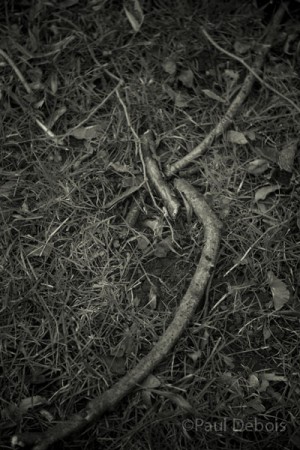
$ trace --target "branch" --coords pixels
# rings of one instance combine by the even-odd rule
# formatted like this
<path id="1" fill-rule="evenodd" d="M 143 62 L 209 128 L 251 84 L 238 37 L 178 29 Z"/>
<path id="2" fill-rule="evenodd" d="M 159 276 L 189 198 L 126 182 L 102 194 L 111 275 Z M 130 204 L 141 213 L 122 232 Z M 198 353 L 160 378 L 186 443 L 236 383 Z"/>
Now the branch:
<path id="1" fill-rule="evenodd" d="M 191 162 L 200 156 L 206 151 L 216 138 L 222 134 L 229 127 L 238 111 L 241 106 L 251 91 L 255 79 L 261 79 L 256 72 L 259 72 L 265 60 L 267 54 L 278 31 L 278 26 L 279 26 L 286 9 L 286 4 L 282 3 L 274 16 L 272 21 L 269 26 L 269 31 L 263 43 L 252 68 L 246 66 L 250 72 L 246 77 L 242 86 L 238 94 L 235 98 L 222 119 L 219 122 L 209 133 L 204 140 L 189 153 L 182 158 L 166 168 L 166 176 L 170 177 L 180 170 L 187 166 Z M 203 34 L 208 37 L 207 31 L 202 30 Z"/>
<path id="2" fill-rule="evenodd" d="M 91 401 L 86 408 L 66 422 L 62 422 L 45 432 L 42 439 L 36 435 L 33 450 L 46 450 L 50 445 L 68 437 L 75 432 L 80 432 L 99 419 L 106 412 L 111 410 L 127 395 L 143 381 L 168 354 L 192 318 L 196 309 L 199 305 L 216 261 L 220 240 L 221 223 L 200 194 L 187 182 L 178 178 L 175 182 L 176 189 L 185 197 L 204 227 L 204 247 L 194 275 L 170 325 L 150 352 L 130 371 L 113 386 L 99 397 Z M 27 436 L 21 435 L 17 436 L 18 441 L 27 444 L 28 432 Z"/>

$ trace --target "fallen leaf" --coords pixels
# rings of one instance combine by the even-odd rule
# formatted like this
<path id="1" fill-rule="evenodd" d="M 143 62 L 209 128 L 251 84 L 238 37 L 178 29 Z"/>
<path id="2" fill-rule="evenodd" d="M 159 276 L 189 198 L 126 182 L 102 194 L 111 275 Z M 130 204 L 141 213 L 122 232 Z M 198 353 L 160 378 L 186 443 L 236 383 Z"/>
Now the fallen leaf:
<path id="1" fill-rule="evenodd" d="M 251 46 L 249 43 L 245 43 L 238 41 L 237 40 L 234 44 L 234 49 L 236 53 L 243 54 L 247 53 L 250 50 Z"/>
<path id="2" fill-rule="evenodd" d="M 192 88 L 193 86 L 194 77 L 193 73 L 190 69 L 186 69 L 186 70 L 181 71 L 178 77 L 178 78 L 182 83 L 182 84 L 188 88 Z"/>
<path id="3" fill-rule="evenodd" d="M 255 389 L 259 387 L 260 383 L 258 378 L 256 374 L 253 373 L 249 375 L 248 379 L 248 383 L 250 387 L 255 388 Z"/>
<path id="4" fill-rule="evenodd" d="M 206 89 L 202 89 L 202 92 L 208 97 L 221 103 L 225 103 L 227 101 L 225 100 L 218 95 L 213 92 L 213 91 Z"/>
<path id="5" fill-rule="evenodd" d="M 173 59 L 169 58 L 163 62 L 162 67 L 165 72 L 171 75 L 174 75 L 176 73 L 177 67 L 176 63 Z"/>
<path id="6" fill-rule="evenodd" d="M 257 203 L 262 200 L 265 200 L 268 195 L 278 190 L 279 189 L 279 185 L 268 185 L 270 186 L 265 186 L 257 190 L 255 194 L 255 202 Z"/>
<path id="7" fill-rule="evenodd" d="M 137 242 L 137 246 L 140 250 L 144 251 L 149 247 L 150 243 L 150 242 L 148 238 L 142 235 L 139 235 L 136 240 Z"/>
<path id="8" fill-rule="evenodd" d="M 265 379 L 269 381 L 280 382 L 286 382 L 288 381 L 286 376 L 278 375 L 275 374 L 275 372 L 272 372 L 268 373 L 262 373 L 261 376 Z"/>
<path id="9" fill-rule="evenodd" d="M 79 140 L 90 140 L 98 137 L 100 131 L 98 125 L 94 125 L 92 126 L 84 127 L 80 127 L 70 131 L 69 134 L 70 135 Z"/>
<path id="10" fill-rule="evenodd" d="M 116 171 L 116 172 L 121 173 L 128 173 L 132 174 L 133 169 L 132 168 L 132 167 L 126 164 L 124 164 L 117 162 L 110 162 L 108 166 L 108 168 L 110 167 Z"/>
<path id="11" fill-rule="evenodd" d="M 191 361 L 195 362 L 200 358 L 202 354 L 202 350 L 197 350 L 197 351 L 189 353 L 187 353 L 187 357 L 188 356 L 193 360 Z"/>
<path id="12" fill-rule="evenodd" d="M 39 406 L 45 404 L 47 404 L 47 402 L 46 398 L 39 396 L 31 396 L 33 397 L 29 397 L 22 400 L 19 405 L 19 410 L 21 413 L 22 414 L 26 413 L 29 409 L 36 407 L 34 406 Z"/>
<path id="13" fill-rule="evenodd" d="M 287 145 L 279 152 L 278 163 L 279 167 L 283 170 L 287 171 L 288 172 L 292 172 L 293 170 L 295 155 L 297 150 L 298 144 L 298 139 L 293 141 Z"/>
<path id="14" fill-rule="evenodd" d="M 255 175 L 259 175 L 263 173 L 267 170 L 269 169 L 270 165 L 268 161 L 264 159 L 255 159 L 247 164 L 246 167 L 246 171 L 251 174 Z"/>
<path id="15" fill-rule="evenodd" d="M 151 374 L 142 382 L 141 387 L 144 389 L 154 389 L 160 386 L 161 385 L 161 381 L 155 376 Z"/>
<path id="16" fill-rule="evenodd" d="M 101 359 L 107 368 L 110 372 L 115 374 L 122 375 L 126 372 L 126 366 L 125 368 L 126 360 L 126 359 L 122 357 L 117 357 L 106 355 L 101 355 Z"/>
<path id="17" fill-rule="evenodd" d="M 144 16 L 142 8 L 138 0 L 124 0 L 124 10 L 127 18 L 134 31 L 137 32 L 139 31 L 142 25 L 144 20 Z"/>
<path id="18" fill-rule="evenodd" d="M 145 219 L 147 220 L 143 221 L 143 225 L 149 228 L 153 231 L 155 237 L 161 239 L 163 230 L 163 222 L 161 218 L 157 217 L 153 218 L 155 219 Z"/>
<path id="19" fill-rule="evenodd" d="M 155 310 L 157 307 L 157 290 L 156 286 L 152 285 L 151 286 L 149 293 L 149 299 L 147 304 L 150 308 L 151 310 Z"/>
<path id="20" fill-rule="evenodd" d="M 183 108 L 188 106 L 192 99 L 189 95 L 181 93 L 182 92 L 176 92 L 175 97 L 175 106 L 180 107 L 178 108 Z"/>
<path id="21" fill-rule="evenodd" d="M 257 397 L 252 400 L 251 399 L 248 403 L 247 401 L 247 407 L 253 409 L 258 412 L 263 413 L 261 412 L 265 412 L 265 408 L 261 401 L 261 399 Z"/>
<path id="22" fill-rule="evenodd" d="M 277 278 L 273 273 L 274 272 L 269 271 L 267 274 L 269 284 L 273 298 L 274 307 L 276 311 L 279 310 L 289 301 L 290 295 L 285 283 Z"/>
<path id="23" fill-rule="evenodd" d="M 244 145 L 248 143 L 248 142 L 245 136 L 242 132 L 239 132 L 234 130 L 230 130 L 229 132 L 228 130 L 226 137 L 228 142 L 234 143 L 235 144 Z"/>

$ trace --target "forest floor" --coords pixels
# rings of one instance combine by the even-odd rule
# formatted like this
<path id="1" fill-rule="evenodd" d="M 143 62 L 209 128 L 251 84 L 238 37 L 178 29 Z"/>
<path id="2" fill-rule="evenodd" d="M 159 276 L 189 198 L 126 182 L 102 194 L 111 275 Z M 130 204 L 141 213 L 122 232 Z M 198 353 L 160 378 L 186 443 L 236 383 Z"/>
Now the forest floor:
<path id="1" fill-rule="evenodd" d="M 168 327 L 188 286 L 200 258 L 204 237 L 202 226 L 178 195 L 182 209 L 174 221 L 169 217 L 156 191 L 147 184 L 138 139 L 150 128 L 155 136 L 154 156 L 161 171 L 193 150 L 222 119 L 249 72 L 239 59 L 251 66 L 266 34 L 272 11 L 258 7 L 254 1 L 166 1 L 140 2 L 142 11 L 129 12 L 133 3 L 108 0 L 75 0 L 59 2 L 5 2 L 1 6 L 0 38 L 1 96 L 0 201 L 1 205 L 0 244 L 1 315 L 0 450 L 11 449 L 11 437 L 20 432 L 42 432 L 85 407 L 89 400 L 99 396 L 138 363 L 149 351 Z M 300 449 L 299 317 L 300 158 L 297 149 L 300 128 L 299 111 L 289 100 L 299 104 L 300 87 L 299 6 L 286 12 L 280 29 L 259 75 L 272 89 L 257 81 L 228 129 L 211 144 L 207 151 L 174 177 L 182 176 L 198 189 L 223 223 L 222 239 L 217 262 L 205 292 L 203 302 L 172 351 L 147 379 L 112 411 L 82 433 L 55 445 L 55 449 L 150 450 L 204 449 Z M 125 218 L 134 203 L 139 209 L 139 218 L 132 227 Z M 239 58 L 230 57 L 213 45 L 200 31 L 203 26 L 215 43 Z"/>

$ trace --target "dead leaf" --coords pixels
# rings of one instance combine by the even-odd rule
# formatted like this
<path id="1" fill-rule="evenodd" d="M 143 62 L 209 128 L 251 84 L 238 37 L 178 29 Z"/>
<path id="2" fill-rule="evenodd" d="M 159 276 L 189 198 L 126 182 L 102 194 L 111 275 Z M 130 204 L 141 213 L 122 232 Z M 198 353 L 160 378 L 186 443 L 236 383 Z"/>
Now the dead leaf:
<path id="1" fill-rule="evenodd" d="M 186 69 L 186 70 L 181 71 L 178 77 L 178 78 L 182 83 L 182 84 L 188 88 L 192 88 L 193 86 L 194 77 L 193 73 L 190 69 Z"/>
<path id="2" fill-rule="evenodd" d="M 79 140 L 90 140 L 98 137 L 100 131 L 98 125 L 94 125 L 92 126 L 84 127 L 80 127 L 70 131 L 68 134 Z"/>
<path id="3" fill-rule="evenodd" d="M 247 164 L 246 167 L 246 171 L 251 174 L 254 175 L 259 175 L 263 173 L 269 169 L 270 165 L 268 161 L 264 159 L 255 159 Z"/>
<path id="4" fill-rule="evenodd" d="M 57 72 L 51 72 L 49 79 L 50 89 L 52 94 L 55 95 L 56 95 L 58 87 L 58 81 Z"/>
<path id="5" fill-rule="evenodd" d="M 141 387 L 144 389 L 154 389 L 160 386 L 161 385 L 161 381 L 155 376 L 151 374 L 142 382 Z"/>
<path id="6" fill-rule="evenodd" d="M 106 355 L 101 355 L 101 361 L 106 365 L 108 370 L 113 373 L 115 374 L 122 375 L 126 372 L 126 366 L 125 368 L 126 360 L 124 357 L 117 357 Z"/>
<path id="7" fill-rule="evenodd" d="M 264 410 L 266 410 L 263 404 L 262 403 L 261 399 L 258 397 L 251 400 L 246 404 L 248 408 L 254 409 L 256 411 L 261 413 L 266 411 Z"/>
<path id="8" fill-rule="evenodd" d="M 17 182 L 13 180 L 9 181 L 8 181 L 0 186 L 0 197 L 2 196 L 8 198 L 15 193 L 16 188 L 17 186 Z"/>
<path id="9" fill-rule="evenodd" d="M 128 20 L 133 29 L 136 33 L 139 31 L 142 25 L 144 20 L 144 16 L 142 8 L 138 0 L 124 0 L 124 10 Z"/>
<path id="10" fill-rule="evenodd" d="M 210 90 L 206 89 L 202 89 L 202 92 L 208 97 L 212 99 L 221 103 L 226 103 L 226 100 L 225 100 L 218 95 L 213 92 Z"/>
<path id="11" fill-rule="evenodd" d="M 176 92 L 175 97 L 175 106 L 180 107 L 178 108 L 183 108 L 188 106 L 192 99 L 189 95 L 180 92 Z"/>
<path id="12" fill-rule="evenodd" d="M 162 67 L 165 72 L 171 75 L 174 75 L 176 73 L 177 67 L 176 63 L 173 59 L 169 58 L 163 62 Z"/>
<path id="13" fill-rule="evenodd" d="M 298 140 L 294 140 L 294 141 L 285 146 L 279 153 L 278 162 L 279 167 L 283 170 L 287 171 L 288 172 L 292 172 L 293 170 L 295 155 L 297 150 L 298 144 Z"/>
<path id="14" fill-rule="evenodd" d="M 230 369 L 234 369 L 235 365 L 234 363 L 234 359 L 231 357 L 227 355 L 222 354 L 220 355 L 225 363 Z"/>
<path id="15" fill-rule="evenodd" d="M 280 382 L 286 382 L 288 381 L 286 376 L 278 375 L 275 374 L 275 372 L 270 372 L 272 373 L 261 373 L 261 376 L 265 379 L 269 381 Z"/>
<path id="16" fill-rule="evenodd" d="M 19 410 L 21 413 L 22 414 L 26 413 L 29 409 L 33 408 L 36 406 L 47 404 L 47 402 L 46 398 L 39 396 L 31 396 L 33 397 L 29 397 L 22 400 L 19 405 Z"/>
<path id="17" fill-rule="evenodd" d="M 147 304 L 150 308 L 151 310 L 155 310 L 157 307 L 157 290 L 156 286 L 152 285 L 151 285 L 149 293 L 149 299 Z"/>
<path id="18" fill-rule="evenodd" d="M 263 332 L 263 334 L 264 340 L 268 340 L 271 336 L 272 334 L 270 328 L 266 325 L 264 325 Z"/>
<path id="19" fill-rule="evenodd" d="M 279 189 L 279 185 L 268 185 L 270 186 L 265 186 L 257 190 L 255 194 L 255 202 L 257 203 L 262 200 L 265 200 L 268 195 L 278 190 Z"/>
<path id="20" fill-rule="evenodd" d="M 128 173 L 132 174 L 133 169 L 132 168 L 132 167 L 126 164 L 124 164 L 117 162 L 110 162 L 108 166 L 108 168 L 110 167 L 114 169 L 116 172 L 121 173 Z M 124 183 L 123 185 L 125 186 Z M 131 185 L 132 187 L 132 184 Z"/>
<path id="21" fill-rule="evenodd" d="M 270 271 L 267 274 L 269 284 L 273 298 L 274 307 L 276 311 L 280 310 L 289 300 L 290 296 L 290 294 L 285 283 L 277 278 L 273 273 L 274 272 Z"/>
<path id="22" fill-rule="evenodd" d="M 251 45 L 249 43 L 245 43 L 238 41 L 237 40 L 234 44 L 234 49 L 236 53 L 243 54 L 247 53 L 251 48 Z"/>
<path id="23" fill-rule="evenodd" d="M 172 236 L 170 235 L 164 239 L 157 243 L 155 247 L 154 254 L 156 256 L 159 258 L 163 258 L 166 257 L 169 252 L 170 251 L 171 251 L 177 254 L 172 244 Z"/>
<path id="24" fill-rule="evenodd" d="M 259 387 L 260 383 L 258 378 L 256 374 L 253 373 L 249 375 L 248 380 L 248 385 L 253 388 L 257 389 Z"/>
<path id="25" fill-rule="evenodd" d="M 248 130 L 250 131 L 247 131 L 244 133 L 246 137 L 249 137 L 247 138 L 251 141 L 254 141 L 256 139 L 256 135 L 254 131 L 252 130 Z"/>
<path id="26" fill-rule="evenodd" d="M 144 251 L 148 248 L 150 244 L 150 240 L 145 236 L 143 235 L 139 235 L 136 240 L 137 242 L 137 246 L 140 250 Z"/>
<path id="27" fill-rule="evenodd" d="M 144 221 L 143 220 L 143 225 L 149 228 L 153 231 L 154 235 L 154 237 L 161 239 L 163 230 L 163 222 L 162 218 L 156 217 L 153 219 L 148 219 Z"/>
<path id="28" fill-rule="evenodd" d="M 191 361 L 195 362 L 200 358 L 202 354 L 202 350 L 198 350 L 196 351 L 191 353 L 187 353 L 187 357 L 188 356 L 193 360 Z"/>
<path id="29" fill-rule="evenodd" d="M 248 143 L 248 142 L 245 136 L 242 132 L 234 131 L 236 130 L 229 130 L 226 135 L 227 141 L 235 144 L 244 145 Z"/>

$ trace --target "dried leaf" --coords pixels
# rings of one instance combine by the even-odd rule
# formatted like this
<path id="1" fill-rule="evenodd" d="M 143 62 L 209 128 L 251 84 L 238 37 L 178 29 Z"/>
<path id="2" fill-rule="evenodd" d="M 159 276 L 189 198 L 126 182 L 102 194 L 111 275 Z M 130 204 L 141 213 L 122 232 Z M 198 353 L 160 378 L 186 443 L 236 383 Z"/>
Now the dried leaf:
<path id="1" fill-rule="evenodd" d="M 297 149 L 298 144 L 298 140 L 294 140 L 294 141 L 285 146 L 279 153 L 278 163 L 280 168 L 288 172 L 292 172 L 293 170 L 295 156 Z"/>
<path id="2" fill-rule="evenodd" d="M 268 381 L 281 382 L 286 382 L 288 381 L 286 376 L 278 375 L 277 375 L 273 372 L 269 373 L 262 373 L 261 375 L 264 379 Z"/>
<path id="3" fill-rule="evenodd" d="M 225 103 L 227 101 L 225 100 L 218 95 L 213 92 L 210 90 L 206 89 L 202 89 L 202 92 L 208 97 L 221 103 Z"/>
<path id="4" fill-rule="evenodd" d="M 274 192 L 279 189 L 279 185 L 270 185 L 261 188 L 256 191 L 255 196 L 255 202 L 257 203 L 262 200 L 265 200 L 268 195 Z"/>
<path id="5" fill-rule="evenodd" d="M 254 141 L 256 139 L 256 135 L 254 131 L 252 130 L 248 131 L 247 131 L 244 133 L 246 137 L 249 137 L 247 138 L 251 141 Z"/>
<path id="6" fill-rule="evenodd" d="M 234 143 L 235 144 L 244 145 L 248 143 L 248 142 L 244 134 L 240 132 L 232 130 L 230 130 L 229 132 L 228 130 L 226 137 L 228 142 Z"/>
<path id="7" fill-rule="evenodd" d="M 175 106 L 182 108 L 187 107 L 192 99 L 189 95 L 181 93 L 182 92 L 176 92 L 175 97 Z"/>
<path id="8" fill-rule="evenodd" d="M 176 63 L 173 59 L 169 58 L 165 60 L 162 65 L 164 71 L 169 74 L 172 75 L 174 75 L 176 73 L 177 67 Z"/>
<path id="9" fill-rule="evenodd" d="M 151 308 L 149 309 L 155 310 L 157 307 L 157 290 L 156 286 L 152 285 L 151 285 L 149 293 L 149 299 L 147 305 Z"/>
<path id="10" fill-rule="evenodd" d="M 263 173 L 267 170 L 269 169 L 270 165 L 268 161 L 264 159 L 255 159 L 246 165 L 246 171 L 251 174 L 255 175 L 259 175 Z"/>
<path id="11" fill-rule="evenodd" d="M 277 278 L 270 270 L 267 274 L 269 284 L 273 298 L 274 307 L 276 311 L 279 310 L 289 301 L 290 295 L 285 283 Z"/>
<path id="12" fill-rule="evenodd" d="M 163 222 L 161 218 L 157 217 L 154 219 L 148 219 L 144 221 L 143 220 L 143 225 L 149 228 L 153 231 L 155 237 L 157 237 L 160 239 L 161 239 L 163 230 Z"/>
<path id="13" fill-rule="evenodd" d="M 237 40 L 234 44 L 234 49 L 236 53 L 243 54 L 247 53 L 250 50 L 251 46 L 249 43 L 245 43 L 238 41 Z"/>
<path id="14" fill-rule="evenodd" d="M 268 340 L 271 336 L 272 335 L 271 331 L 269 327 L 265 325 L 263 329 L 263 334 L 264 340 Z"/>
<path id="15" fill-rule="evenodd" d="M 57 72 L 51 72 L 49 79 L 50 85 L 51 94 L 56 95 L 58 87 L 58 81 Z"/>
<path id="16" fill-rule="evenodd" d="M 196 351 L 191 353 L 187 353 L 187 357 L 188 355 L 193 361 L 194 362 L 195 362 L 200 358 L 202 354 L 202 350 L 198 350 Z"/>
<path id="17" fill-rule="evenodd" d="M 19 410 L 21 413 L 22 414 L 26 413 L 28 410 L 36 406 L 41 406 L 39 405 L 47 404 L 47 402 L 46 398 L 39 396 L 31 396 L 33 397 L 29 397 L 22 400 L 19 405 Z"/>
<path id="18" fill-rule="evenodd" d="M 182 83 L 182 84 L 188 88 L 192 88 L 193 86 L 194 77 L 193 72 L 189 69 L 181 71 L 178 77 L 178 78 Z"/>
<path id="19" fill-rule="evenodd" d="M 247 407 L 253 409 L 258 412 L 263 413 L 261 412 L 265 412 L 265 408 L 261 401 L 261 399 L 257 397 L 253 399 L 248 402 L 247 403 Z"/>
<path id="20" fill-rule="evenodd" d="M 248 378 L 248 383 L 250 387 L 255 388 L 255 389 L 259 387 L 260 383 L 258 378 L 256 374 L 252 373 L 254 374 L 250 374 Z"/>
<path id="21" fill-rule="evenodd" d="M 90 140 L 98 137 L 99 135 L 99 130 L 100 132 L 98 125 L 94 125 L 92 126 L 84 127 L 80 127 L 76 129 L 69 132 L 69 134 L 79 140 Z"/>
<path id="22" fill-rule="evenodd" d="M 234 359 L 231 357 L 227 355 L 222 354 L 221 356 L 226 365 L 231 369 L 234 369 L 235 365 L 234 363 Z"/>
<path id="23" fill-rule="evenodd" d="M 194 412 L 194 409 L 188 401 L 182 396 L 178 394 L 174 395 L 169 395 L 170 400 L 177 406 L 182 410 L 192 413 Z"/>
<path id="24" fill-rule="evenodd" d="M 144 20 L 144 16 L 143 11 L 140 4 L 138 0 L 127 0 L 125 1 L 124 2 L 124 10 L 128 20 L 132 27 L 135 32 L 139 31 L 142 25 Z"/>
<path id="25" fill-rule="evenodd" d="M 126 360 L 126 359 L 122 357 L 115 357 L 107 355 L 101 355 L 101 359 L 107 367 L 109 371 L 110 371 L 115 374 L 122 375 L 126 372 L 126 366 L 125 368 Z"/>
<path id="26" fill-rule="evenodd" d="M 110 162 L 108 166 L 108 167 L 112 167 L 116 172 L 121 173 L 128 173 L 132 174 L 132 167 L 128 166 L 130 165 L 120 163 L 118 162 Z M 125 184 L 122 185 L 125 186 Z M 131 185 L 132 187 L 132 184 Z"/>
<path id="27" fill-rule="evenodd" d="M 149 240 L 146 236 L 141 235 L 139 236 L 138 236 L 136 240 L 137 240 L 137 246 L 139 250 L 145 251 L 148 247 L 150 245 L 150 241 Z"/>
<path id="28" fill-rule="evenodd" d="M 160 386 L 161 385 L 161 381 L 155 376 L 151 374 L 143 381 L 143 382 L 141 386 L 144 389 L 154 389 Z"/>

